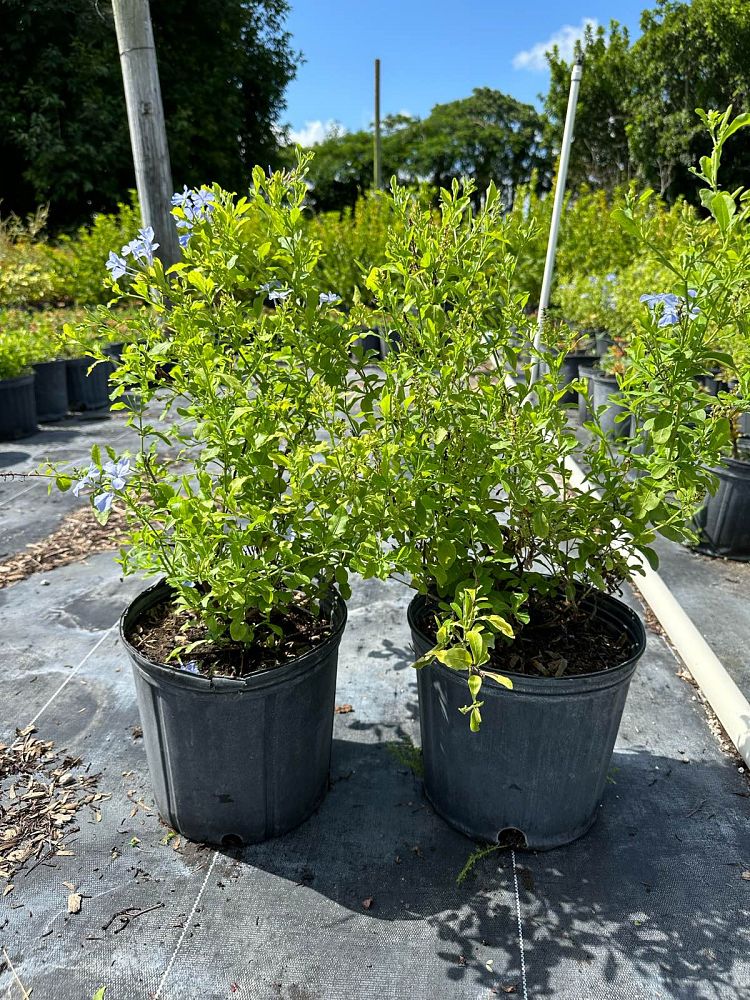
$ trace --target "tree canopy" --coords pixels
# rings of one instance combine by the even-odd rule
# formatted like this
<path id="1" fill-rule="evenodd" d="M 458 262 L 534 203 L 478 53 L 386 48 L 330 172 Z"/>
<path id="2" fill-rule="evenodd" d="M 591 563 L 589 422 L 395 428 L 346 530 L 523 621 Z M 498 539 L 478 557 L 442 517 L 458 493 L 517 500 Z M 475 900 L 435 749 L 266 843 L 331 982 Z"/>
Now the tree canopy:
<path id="1" fill-rule="evenodd" d="M 724 108 L 731 103 L 737 111 L 750 109 L 750 4 L 745 0 L 657 0 L 656 7 L 641 14 L 641 35 L 631 46 L 627 31 L 613 20 L 608 30 L 587 28 L 577 53 L 585 58 L 576 124 L 576 140 L 571 154 L 570 183 L 573 188 L 583 184 L 609 188 L 636 175 L 671 201 L 682 195 L 696 201 L 696 182 L 688 169 L 706 149 L 705 132 L 695 112 L 696 108 Z M 571 67 L 555 49 L 548 56 L 552 78 L 544 106 L 548 118 L 547 139 L 552 146 L 559 144 L 564 123 Z M 750 168 L 750 138 L 742 135 L 727 154 L 725 177 L 729 186 L 737 185 Z"/>
<path id="2" fill-rule="evenodd" d="M 135 185 L 120 67 L 110 0 L 0 0 L 0 156 L 2 211 L 26 214 L 45 201 L 51 204 L 50 221 L 54 227 L 67 227 L 88 220 L 94 211 L 109 210 Z M 215 181 L 233 190 L 247 185 L 251 165 L 271 162 L 277 147 L 276 125 L 283 110 L 285 85 L 294 77 L 298 57 L 284 28 L 287 0 L 153 0 L 151 10 L 175 186 Z"/>
<path id="3" fill-rule="evenodd" d="M 467 176 L 474 179 L 482 191 L 493 179 L 509 201 L 516 187 L 536 177 L 546 182 L 549 164 L 543 146 L 543 120 L 534 108 L 498 91 L 485 87 L 474 90 L 470 97 L 435 106 L 424 120 L 403 115 L 386 117 L 383 123 L 382 155 L 384 179 L 396 175 L 402 182 L 414 184 L 426 182 L 437 187 L 449 184 L 453 177 Z M 371 132 L 361 131 L 350 133 L 334 131 L 325 141 L 317 145 L 311 170 L 312 196 L 316 208 L 325 210 L 350 206 L 373 185 L 373 138 Z"/>

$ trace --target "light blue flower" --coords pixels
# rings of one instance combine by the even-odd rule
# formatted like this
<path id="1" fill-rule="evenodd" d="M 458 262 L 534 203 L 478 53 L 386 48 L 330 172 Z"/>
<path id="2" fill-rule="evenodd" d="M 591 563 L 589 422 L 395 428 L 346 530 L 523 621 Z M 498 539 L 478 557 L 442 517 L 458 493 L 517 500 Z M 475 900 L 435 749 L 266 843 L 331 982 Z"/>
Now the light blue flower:
<path id="1" fill-rule="evenodd" d="M 319 305 L 329 304 L 332 305 L 341 301 L 340 297 L 336 292 L 321 293 L 319 295 Z"/>
<path id="2" fill-rule="evenodd" d="M 130 475 L 132 475 L 131 463 L 129 457 L 124 457 L 114 461 L 109 461 L 104 465 L 103 470 L 110 478 L 110 485 L 112 490 L 120 490 L 124 488 Z"/>
<path id="3" fill-rule="evenodd" d="M 267 297 L 270 302 L 283 301 L 291 295 L 291 289 L 274 289 L 268 293 Z"/>
<path id="4" fill-rule="evenodd" d="M 605 277 L 606 282 L 615 283 L 617 282 L 617 274 L 614 272 L 609 272 Z"/>
<path id="5" fill-rule="evenodd" d="M 193 232 L 186 232 L 178 236 L 178 243 L 183 249 L 188 246 L 190 240 Z"/>
<path id="6" fill-rule="evenodd" d="M 94 506 L 99 513 L 105 513 L 110 510 L 114 497 L 114 492 L 103 492 L 94 498 L 93 503 Z"/>
<path id="7" fill-rule="evenodd" d="M 185 184 L 182 192 L 176 192 L 172 195 L 171 202 L 172 205 L 178 207 L 183 207 L 190 199 L 192 193 Z"/>
<path id="8" fill-rule="evenodd" d="M 197 210 L 202 211 L 205 215 L 209 215 L 213 211 L 214 205 L 214 192 L 204 188 L 193 192 L 192 198 L 193 204 Z"/>
<path id="9" fill-rule="evenodd" d="M 181 664 L 182 670 L 185 672 L 193 674 L 200 674 L 200 670 L 196 660 L 190 660 L 185 663 Z"/>
<path id="10" fill-rule="evenodd" d="M 644 294 L 640 296 L 640 301 L 647 304 L 651 311 L 655 312 L 658 305 L 662 306 L 661 313 L 656 327 L 662 328 L 678 324 L 680 321 L 683 309 L 686 304 L 683 298 L 673 293 L 656 293 L 654 294 Z M 687 318 L 693 319 L 701 312 L 698 306 L 692 306 L 687 314 Z M 692 298 L 696 294 L 694 290 L 688 290 L 688 295 Z"/>
<path id="11" fill-rule="evenodd" d="M 72 487 L 71 491 L 74 496 L 78 498 L 82 492 L 98 482 L 101 477 L 101 470 L 92 462 L 88 469 L 84 474 L 81 479 L 76 482 Z"/>
<path id="12" fill-rule="evenodd" d="M 122 257 L 117 255 L 114 251 L 110 251 L 109 256 L 106 262 L 106 268 L 110 271 L 112 279 L 117 280 L 128 272 L 127 261 Z"/>

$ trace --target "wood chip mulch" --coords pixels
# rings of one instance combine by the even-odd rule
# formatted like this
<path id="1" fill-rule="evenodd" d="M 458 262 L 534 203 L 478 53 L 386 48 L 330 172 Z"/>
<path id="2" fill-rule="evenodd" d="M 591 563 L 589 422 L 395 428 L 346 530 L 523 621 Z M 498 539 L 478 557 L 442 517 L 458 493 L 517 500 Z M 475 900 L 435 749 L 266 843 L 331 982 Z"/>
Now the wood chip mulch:
<path id="1" fill-rule="evenodd" d="M 7 896 L 14 888 L 13 879 L 27 865 L 26 873 L 57 856 L 74 855 L 66 843 L 66 838 L 81 829 L 73 824 L 80 810 L 88 806 L 95 822 L 101 821 L 100 803 L 109 798 L 110 794 L 97 791 L 100 774 L 89 774 L 80 758 L 70 756 L 63 750 L 55 750 L 54 743 L 34 737 L 35 727 L 29 726 L 22 730 L 16 730 L 16 739 L 10 744 L 0 744 L 0 876 L 6 883 L 0 895 Z"/>
<path id="2" fill-rule="evenodd" d="M 0 590 L 36 574 L 76 562 L 90 555 L 118 548 L 123 542 L 125 535 L 125 518 L 122 512 L 113 509 L 107 525 L 103 527 L 97 522 L 89 509 L 85 508 L 66 516 L 59 529 L 41 541 L 27 545 L 24 551 L 0 563 Z"/>

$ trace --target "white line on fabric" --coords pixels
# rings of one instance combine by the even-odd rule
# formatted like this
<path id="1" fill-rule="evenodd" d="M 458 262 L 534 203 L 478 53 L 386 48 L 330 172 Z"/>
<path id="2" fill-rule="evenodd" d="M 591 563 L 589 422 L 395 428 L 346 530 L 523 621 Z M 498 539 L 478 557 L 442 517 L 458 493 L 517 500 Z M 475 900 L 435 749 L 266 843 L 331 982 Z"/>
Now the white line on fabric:
<path id="1" fill-rule="evenodd" d="M 528 1000 L 524 946 L 524 942 L 522 926 L 521 909 L 515 852 L 512 848 L 511 850 L 516 908 L 519 942 L 522 989 L 523 1000 Z"/>
<path id="2" fill-rule="evenodd" d="M 114 622 L 104 633 L 95 644 L 68 675 L 59 687 L 37 713 L 28 725 L 34 725 L 46 710 L 64 689 L 81 668 L 111 634 L 119 622 Z"/>
<path id="3" fill-rule="evenodd" d="M 211 862 L 204 879 L 182 931 L 170 960 L 160 981 L 157 989 L 153 996 L 154 1000 L 158 1000 L 180 950 L 189 927 L 204 892 L 217 859 L 219 855 L 219 851 L 215 851 Z"/>

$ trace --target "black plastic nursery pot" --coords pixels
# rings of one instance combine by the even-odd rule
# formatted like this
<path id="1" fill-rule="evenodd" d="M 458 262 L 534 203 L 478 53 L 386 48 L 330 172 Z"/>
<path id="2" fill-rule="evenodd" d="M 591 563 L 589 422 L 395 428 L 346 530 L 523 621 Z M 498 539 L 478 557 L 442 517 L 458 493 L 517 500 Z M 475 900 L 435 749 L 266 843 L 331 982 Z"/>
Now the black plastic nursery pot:
<path id="1" fill-rule="evenodd" d="M 34 374 L 28 374 L 9 379 L 0 380 L 0 440 L 14 440 L 31 435 L 38 430 L 36 406 L 34 390 Z"/>
<path id="2" fill-rule="evenodd" d="M 584 394 L 579 392 L 577 397 L 578 405 L 578 421 L 582 424 L 591 417 L 586 397 Z M 587 364 L 584 362 L 578 364 L 578 378 L 587 381 L 599 370 L 592 363 Z"/>
<path id="3" fill-rule="evenodd" d="M 103 348 L 103 353 L 112 359 L 115 363 L 119 363 L 121 359 L 123 351 L 125 345 L 124 342 L 117 342 L 108 345 Z"/>
<path id="4" fill-rule="evenodd" d="M 585 366 L 593 360 L 590 354 L 586 352 L 571 352 L 565 356 L 559 370 L 559 382 L 560 388 L 564 388 L 579 378 L 579 372 L 581 365 Z M 574 391 L 568 391 L 562 398 L 563 405 L 569 405 L 577 403 L 578 399 L 578 393 Z"/>
<path id="5" fill-rule="evenodd" d="M 147 659 L 129 643 L 128 636 L 146 611 L 168 598 L 169 590 L 161 581 L 138 596 L 121 617 L 120 634 L 131 659 L 150 775 L 159 813 L 168 825 L 193 841 L 225 845 L 255 843 L 287 833 L 307 819 L 322 802 L 328 790 L 338 653 L 347 615 L 345 602 L 336 594 L 328 610 L 332 618 L 332 634 L 322 645 L 280 667 L 261 671 L 241 679 L 195 675 Z"/>
<path id="6" fill-rule="evenodd" d="M 95 359 L 88 357 L 68 359 L 66 366 L 67 384 L 70 410 L 79 411 L 91 411 L 108 409 L 110 405 L 110 392 L 109 379 L 115 365 L 111 361 L 99 362 L 93 367 Z"/>
<path id="7" fill-rule="evenodd" d="M 34 389 L 38 421 L 44 422 L 52 422 L 63 419 L 68 413 L 68 397 L 66 367 L 66 361 L 61 359 L 34 364 Z"/>
<path id="8" fill-rule="evenodd" d="M 384 344 L 380 334 L 377 330 L 371 330 L 364 333 L 357 338 L 357 346 L 364 351 L 374 352 L 376 359 L 382 359 L 385 353 Z"/>
<path id="9" fill-rule="evenodd" d="M 614 340 L 611 334 L 606 331 L 595 331 L 595 347 L 596 353 L 600 358 L 605 356 L 614 343 Z"/>
<path id="10" fill-rule="evenodd" d="M 613 439 L 619 439 L 630 436 L 631 420 L 628 415 L 623 419 L 618 419 L 623 415 L 627 414 L 627 409 L 612 399 L 620 392 L 617 379 L 598 370 L 594 370 L 589 376 L 591 401 L 593 409 L 598 415 L 599 424 L 604 434 Z M 599 413 L 601 407 L 605 408 Z"/>
<path id="11" fill-rule="evenodd" d="M 639 617 L 621 601 L 602 593 L 588 600 L 602 630 L 628 634 L 633 650 L 623 664 L 597 673 L 557 678 L 507 674 L 513 679 L 514 690 L 508 690 L 488 679 L 481 688 L 482 722 L 479 732 L 471 733 L 467 717 L 458 710 L 469 702 L 466 675 L 436 662 L 417 671 L 425 792 L 434 809 L 451 825 L 476 840 L 538 850 L 560 847 L 586 834 L 597 817 L 631 677 L 646 645 L 645 629 Z M 416 655 L 424 655 L 435 643 L 419 626 L 426 599 L 420 594 L 411 602 L 408 614 Z"/>
<path id="12" fill-rule="evenodd" d="M 700 534 L 700 544 L 695 548 L 706 554 L 742 561 L 750 561 L 750 461 L 727 458 L 724 465 L 713 469 L 720 482 L 715 494 L 709 495 L 695 517 L 695 524 Z"/>

